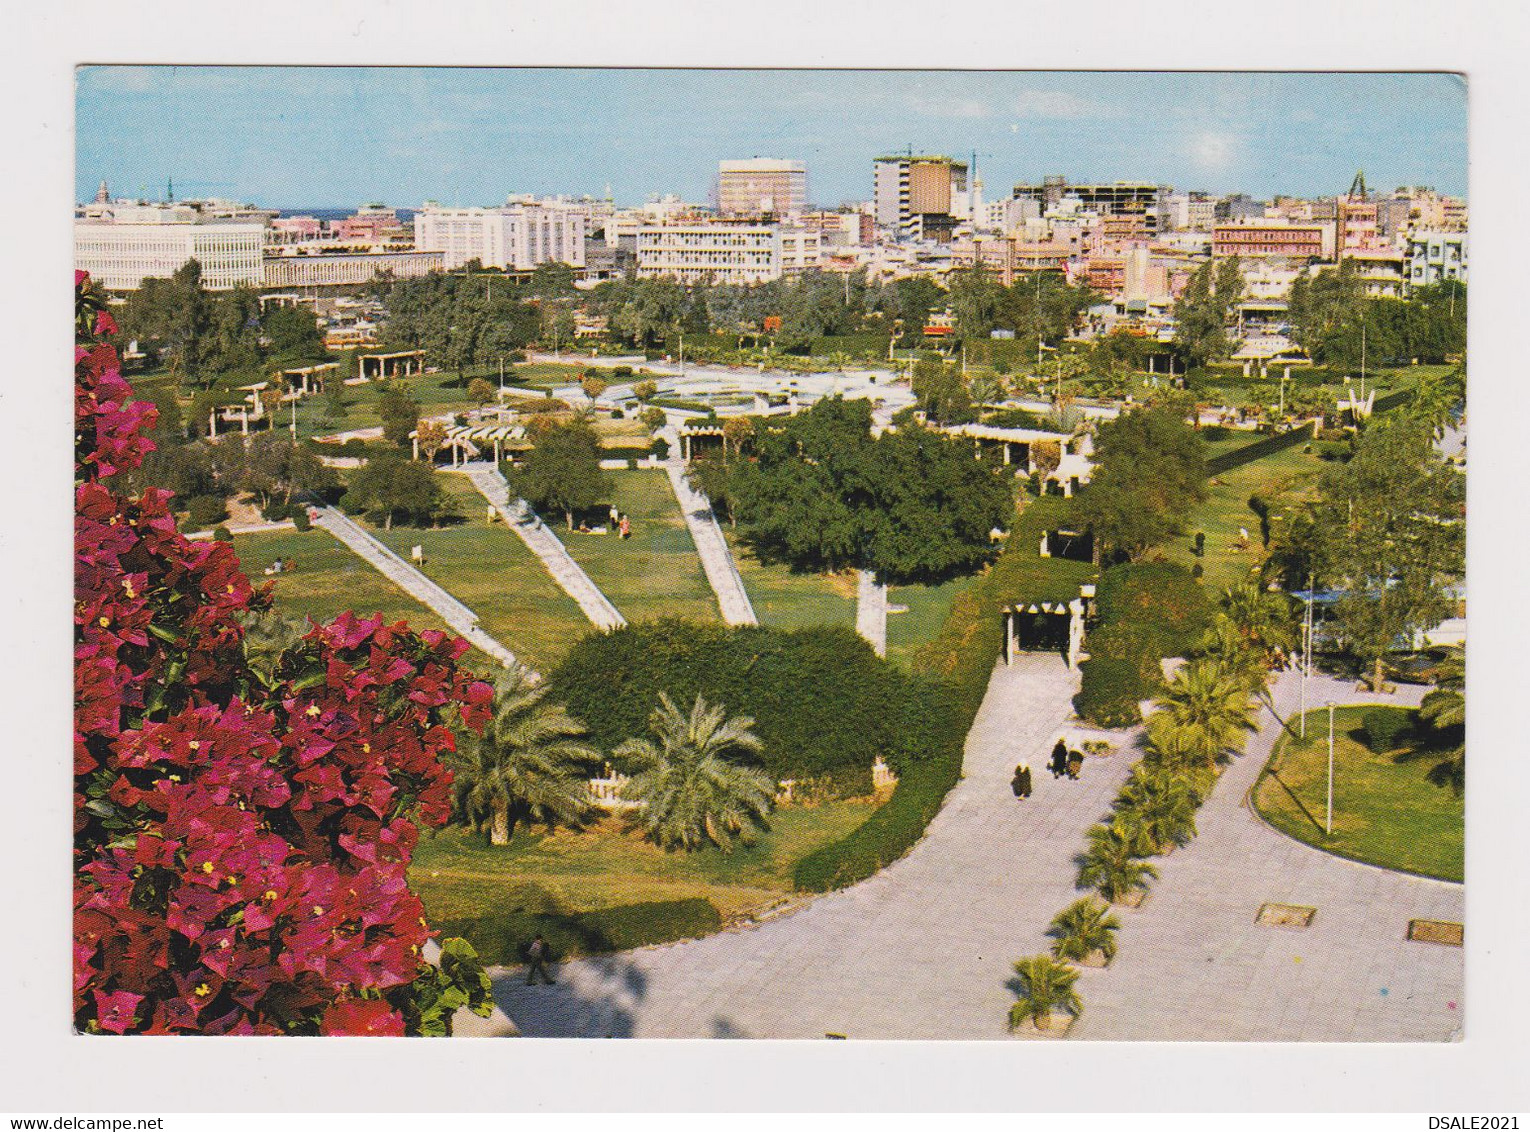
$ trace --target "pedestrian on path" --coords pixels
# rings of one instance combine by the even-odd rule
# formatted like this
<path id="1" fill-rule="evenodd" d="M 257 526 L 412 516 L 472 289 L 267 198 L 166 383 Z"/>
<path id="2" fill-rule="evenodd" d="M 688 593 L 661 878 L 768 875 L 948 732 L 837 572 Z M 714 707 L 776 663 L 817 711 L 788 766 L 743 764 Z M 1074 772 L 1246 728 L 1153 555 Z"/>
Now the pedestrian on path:
<path id="1" fill-rule="evenodd" d="M 1078 780 L 1083 763 L 1083 757 L 1080 751 L 1068 751 L 1066 759 L 1066 772 L 1069 779 Z"/>
<path id="2" fill-rule="evenodd" d="M 546 984 L 552 985 L 556 982 L 546 970 L 545 964 L 549 957 L 549 951 L 543 937 L 538 933 L 526 950 L 526 955 L 528 962 L 528 971 L 525 985 L 534 985 L 536 976 L 540 973 Z"/>
<path id="3" fill-rule="evenodd" d="M 1065 743 L 1060 737 L 1054 745 L 1048 767 L 1054 778 L 1060 777 L 1065 773 L 1067 766 L 1068 751 Z"/>
<path id="4" fill-rule="evenodd" d="M 1032 791 L 1031 769 L 1023 762 L 1016 766 L 1014 777 L 1012 781 L 1012 789 L 1016 797 L 1020 799 L 1028 798 Z"/>
<path id="5" fill-rule="evenodd" d="M 620 518 L 619 525 L 619 532 L 621 540 L 625 540 L 631 537 L 631 526 L 630 517 L 624 515 Z"/>

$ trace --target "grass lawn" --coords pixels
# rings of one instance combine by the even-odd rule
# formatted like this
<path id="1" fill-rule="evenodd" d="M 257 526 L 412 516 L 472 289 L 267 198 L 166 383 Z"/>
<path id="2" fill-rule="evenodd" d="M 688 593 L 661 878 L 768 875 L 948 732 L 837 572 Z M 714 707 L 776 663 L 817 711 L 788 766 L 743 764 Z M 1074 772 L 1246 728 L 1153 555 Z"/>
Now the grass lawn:
<path id="1" fill-rule="evenodd" d="M 792 895 L 791 872 L 794 863 L 825 844 L 844 838 L 876 809 L 871 802 L 835 802 L 812 807 L 790 806 L 771 815 L 771 828 L 751 844 L 727 853 L 711 848 L 691 853 L 662 851 L 628 829 L 623 819 L 611 817 L 581 832 L 518 828 L 508 847 L 488 847 L 483 836 L 454 828 L 421 837 L 410 873 L 411 886 L 422 897 L 432 927 L 466 935 L 487 962 L 516 962 L 513 950 L 542 930 L 558 955 L 586 949 L 572 929 L 559 938 L 557 928 L 574 917 L 656 901 L 702 900 L 714 907 L 724 922 L 769 908 Z M 643 939 L 659 943 L 667 934 L 658 914 Z"/>
<path id="2" fill-rule="evenodd" d="M 545 673 L 560 660 L 575 641 L 593 628 L 576 603 L 554 583 L 539 559 L 504 524 L 486 522 L 487 502 L 463 476 L 441 472 L 438 479 L 466 521 L 437 529 L 394 528 L 392 532 L 367 524 L 377 539 L 407 559 L 413 546 L 423 546 L 427 561 L 424 572 L 479 615 L 482 627 L 529 665 Z"/>
<path id="3" fill-rule="evenodd" d="M 908 606 L 906 613 L 889 613 L 887 628 L 887 657 L 907 669 L 917 649 L 935 638 L 945 623 L 954 602 L 975 583 L 979 575 L 973 574 L 936 585 L 910 585 L 889 587 L 889 604 Z"/>
<path id="4" fill-rule="evenodd" d="M 1425 778 L 1434 761 L 1428 755 L 1399 763 L 1400 750 L 1377 755 L 1364 746 L 1359 733 L 1362 717 L 1372 707 L 1345 707 L 1335 711 L 1335 749 L 1333 838 L 1323 834 L 1327 783 L 1327 710 L 1308 712 L 1306 742 L 1282 734 L 1251 798 L 1264 820 L 1291 837 L 1342 856 L 1395 869 L 1458 882 L 1464 878 L 1464 802 L 1447 787 L 1431 785 Z"/>
<path id="5" fill-rule="evenodd" d="M 1183 535 L 1176 537 L 1161 548 L 1166 558 L 1190 567 L 1199 561 L 1204 567 L 1203 583 L 1211 592 L 1248 577 L 1264 557 L 1258 516 L 1248 507 L 1248 500 L 1256 493 L 1272 503 L 1272 516 L 1281 513 L 1281 497 L 1296 499 L 1306 492 L 1326 465 L 1317 456 L 1303 453 L 1300 445 L 1225 472 L 1209 481 L 1207 500 L 1185 518 Z M 1192 552 L 1195 531 L 1206 532 L 1205 555 L 1198 560 Z M 1248 543 L 1239 545 L 1239 528 L 1249 531 Z"/>
<path id="6" fill-rule="evenodd" d="M 403 619 L 416 629 L 448 628 L 434 613 L 397 588 L 381 574 L 322 529 L 307 532 L 279 531 L 236 535 L 233 545 L 254 584 L 273 581 L 277 607 L 319 621 L 327 621 L 347 609 L 366 615 L 381 612 L 389 623 Z M 268 578 L 261 573 L 277 557 L 295 562 L 295 570 Z"/>
<path id="7" fill-rule="evenodd" d="M 608 471 L 614 485 L 613 504 L 632 519 L 632 538 L 622 541 L 616 534 L 594 535 L 568 532 L 559 515 L 544 515 L 574 558 L 629 621 L 669 616 L 701 621 L 720 621 L 720 613 L 681 511 L 665 472 L 655 469 Z"/>
<path id="8" fill-rule="evenodd" d="M 785 564 L 762 564 L 732 529 L 725 525 L 723 529 L 757 618 L 762 625 L 784 629 L 794 629 L 820 625 L 845 625 L 854 628 L 856 616 L 856 580 L 853 573 L 830 575 L 792 572 Z"/>

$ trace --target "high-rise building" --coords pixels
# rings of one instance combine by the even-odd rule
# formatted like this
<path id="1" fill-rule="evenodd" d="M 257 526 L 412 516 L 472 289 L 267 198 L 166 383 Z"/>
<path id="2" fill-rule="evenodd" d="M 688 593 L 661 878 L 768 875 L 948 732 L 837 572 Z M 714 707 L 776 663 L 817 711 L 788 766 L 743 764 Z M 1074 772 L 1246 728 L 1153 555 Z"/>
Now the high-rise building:
<path id="1" fill-rule="evenodd" d="M 578 268 L 584 267 L 585 216 L 578 211 L 547 205 L 514 204 L 498 208 L 444 208 L 428 201 L 414 218 L 415 246 L 420 251 L 441 251 L 445 270 L 452 270 L 476 259 L 485 267 L 527 272 L 542 263 L 559 262 Z"/>
<path id="2" fill-rule="evenodd" d="M 718 213 L 724 217 L 753 218 L 781 218 L 803 214 L 807 209 L 806 165 L 797 161 L 755 158 L 750 160 L 720 161 L 717 188 Z"/>
<path id="3" fill-rule="evenodd" d="M 899 239 L 934 239 L 946 242 L 970 205 L 967 187 L 968 164 L 947 157 L 906 155 L 881 157 L 874 161 L 874 191 L 876 224 L 897 232 Z"/>

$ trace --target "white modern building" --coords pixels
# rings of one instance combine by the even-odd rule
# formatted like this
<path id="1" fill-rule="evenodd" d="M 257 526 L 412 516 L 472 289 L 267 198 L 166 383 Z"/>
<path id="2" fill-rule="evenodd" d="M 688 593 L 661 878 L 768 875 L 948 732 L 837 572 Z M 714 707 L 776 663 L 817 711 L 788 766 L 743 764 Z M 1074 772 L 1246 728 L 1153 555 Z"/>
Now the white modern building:
<path id="1" fill-rule="evenodd" d="M 167 278 L 194 258 L 202 269 L 202 285 L 211 290 L 226 290 L 242 285 L 258 287 L 263 283 L 262 251 L 265 227 L 262 223 L 202 223 L 188 218 L 162 222 L 126 222 L 116 219 L 76 219 L 74 233 L 76 267 L 88 271 L 97 284 L 112 290 L 136 290 L 146 278 Z"/>
<path id="2" fill-rule="evenodd" d="M 686 284 L 703 282 L 744 285 L 770 281 L 819 266 L 821 259 L 821 234 L 807 229 L 780 225 L 735 223 L 694 223 L 642 227 L 637 234 L 637 269 L 641 278 L 671 278 Z"/>
<path id="3" fill-rule="evenodd" d="M 797 161 L 756 158 L 749 160 L 719 162 L 718 187 L 718 213 L 725 217 L 783 217 L 800 215 L 807 210 L 807 182 L 805 165 Z"/>
<path id="4" fill-rule="evenodd" d="M 1408 235 L 1406 251 L 1406 276 L 1409 287 L 1421 287 L 1439 283 L 1448 279 L 1467 281 L 1468 267 L 1468 235 L 1463 231 L 1417 230 Z"/>
<path id="5" fill-rule="evenodd" d="M 263 282 L 265 287 L 298 288 L 358 285 L 368 283 L 382 275 L 395 279 L 417 278 L 443 269 L 443 254 L 438 252 L 402 251 L 363 252 L 351 253 L 330 250 L 323 253 L 267 255 L 264 262 Z"/>
<path id="6" fill-rule="evenodd" d="M 452 270 L 476 259 L 485 267 L 519 271 L 530 270 L 543 263 L 557 262 L 581 269 L 585 263 L 584 243 L 587 219 L 582 211 L 549 205 L 517 203 L 497 208 L 445 208 L 428 201 L 414 218 L 415 247 L 422 252 L 441 252 L 445 270 Z"/>

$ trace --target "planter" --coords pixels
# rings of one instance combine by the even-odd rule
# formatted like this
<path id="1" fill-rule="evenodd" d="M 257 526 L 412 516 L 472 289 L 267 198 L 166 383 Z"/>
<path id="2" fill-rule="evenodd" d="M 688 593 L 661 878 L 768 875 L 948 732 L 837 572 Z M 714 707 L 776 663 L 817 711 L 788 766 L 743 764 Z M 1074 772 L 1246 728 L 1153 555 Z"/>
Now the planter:
<path id="1" fill-rule="evenodd" d="M 1035 1039 L 1060 1039 L 1065 1037 L 1076 1019 L 1070 1014 L 1053 1012 L 1049 1017 L 1049 1023 L 1046 1029 L 1039 1028 L 1033 1020 L 1027 1020 L 1011 1032 L 1017 1037 Z"/>
<path id="2" fill-rule="evenodd" d="M 1138 889 L 1125 894 L 1119 898 L 1110 902 L 1114 906 L 1136 909 L 1141 907 L 1148 897 L 1148 890 Z"/>
<path id="3" fill-rule="evenodd" d="M 1066 961 L 1077 967 L 1100 969 L 1108 967 L 1110 960 L 1106 958 L 1102 950 L 1096 949 L 1080 959 Z"/>

